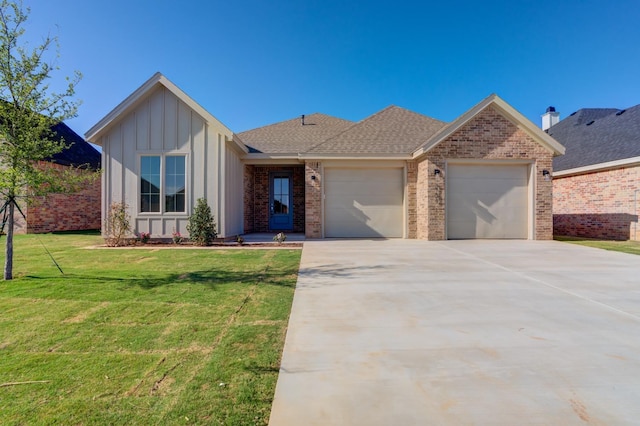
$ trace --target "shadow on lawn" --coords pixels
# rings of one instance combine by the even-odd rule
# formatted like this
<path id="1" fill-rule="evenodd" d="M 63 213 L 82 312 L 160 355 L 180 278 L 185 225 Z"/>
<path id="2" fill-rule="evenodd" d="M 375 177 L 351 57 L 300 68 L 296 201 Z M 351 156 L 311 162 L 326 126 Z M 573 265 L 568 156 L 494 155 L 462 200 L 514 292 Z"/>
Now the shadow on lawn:
<path id="1" fill-rule="evenodd" d="M 162 286 L 184 284 L 196 284 L 206 286 L 213 290 L 219 285 L 240 284 L 260 284 L 294 288 L 296 283 L 295 270 L 253 271 L 204 270 L 162 275 L 155 275 L 151 273 L 143 277 L 115 277 L 67 273 L 58 277 L 26 275 L 27 279 L 41 280 L 45 279 L 49 281 L 59 282 L 71 279 L 76 280 L 84 285 L 99 284 L 116 284 L 136 286 L 146 289 L 154 289 Z"/>

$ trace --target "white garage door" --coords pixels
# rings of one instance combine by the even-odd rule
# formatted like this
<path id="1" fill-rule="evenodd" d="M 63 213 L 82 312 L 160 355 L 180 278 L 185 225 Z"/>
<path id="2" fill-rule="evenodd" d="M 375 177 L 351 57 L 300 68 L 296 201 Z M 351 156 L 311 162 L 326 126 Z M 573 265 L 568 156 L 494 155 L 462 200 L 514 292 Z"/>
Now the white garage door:
<path id="1" fill-rule="evenodd" d="M 447 168 L 447 238 L 452 239 L 472 239 L 477 238 L 494 239 L 528 239 L 529 208 L 528 165 L 472 165 L 450 164 Z"/>
<path id="2" fill-rule="evenodd" d="M 325 173 L 325 237 L 353 237 L 360 238 L 375 237 L 402 238 L 404 225 L 403 204 L 403 169 L 358 169 L 326 168 Z"/>

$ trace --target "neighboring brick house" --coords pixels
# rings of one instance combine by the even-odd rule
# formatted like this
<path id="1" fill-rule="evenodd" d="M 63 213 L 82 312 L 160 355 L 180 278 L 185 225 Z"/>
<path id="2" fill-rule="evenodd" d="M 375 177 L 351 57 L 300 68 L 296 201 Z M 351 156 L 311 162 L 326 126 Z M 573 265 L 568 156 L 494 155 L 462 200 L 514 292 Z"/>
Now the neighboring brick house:
<path id="1" fill-rule="evenodd" d="M 206 197 L 218 222 L 219 237 L 228 238 L 248 232 L 304 232 L 307 238 L 415 238 L 433 240 L 475 238 L 552 239 L 552 183 L 546 178 L 552 171 L 552 158 L 563 153 L 565 148 L 496 95 L 489 96 L 450 124 L 392 105 L 357 123 L 318 113 L 235 134 L 158 72 L 86 133 L 86 139 L 103 147 L 104 169 L 103 214 L 112 202 L 127 202 L 136 232 L 149 232 L 154 238 L 169 238 L 174 230 L 186 234 L 186 224 L 197 198 Z"/>
<path id="2" fill-rule="evenodd" d="M 566 147 L 566 155 L 554 159 L 553 190 L 554 234 L 558 235 L 621 240 L 640 240 L 638 221 L 640 213 L 640 105 L 625 109 L 580 109 L 566 118 L 552 125 L 546 132 Z"/>
<path id="3" fill-rule="evenodd" d="M 60 231 L 97 230 L 101 228 L 101 217 L 100 213 L 101 197 L 101 186 L 99 177 L 78 193 L 66 194 L 51 193 L 46 196 L 35 198 L 31 204 L 27 205 L 21 204 L 22 210 L 27 218 L 27 222 L 17 212 L 16 219 L 16 232 L 25 233 L 44 233 Z M 62 168 L 73 167 L 78 169 L 78 173 L 92 173 L 100 169 L 101 155 L 98 151 L 64 123 L 60 123 L 52 127 L 58 138 L 63 138 L 68 147 L 64 150 L 46 161 L 41 162 L 41 167 L 47 167 Z"/>

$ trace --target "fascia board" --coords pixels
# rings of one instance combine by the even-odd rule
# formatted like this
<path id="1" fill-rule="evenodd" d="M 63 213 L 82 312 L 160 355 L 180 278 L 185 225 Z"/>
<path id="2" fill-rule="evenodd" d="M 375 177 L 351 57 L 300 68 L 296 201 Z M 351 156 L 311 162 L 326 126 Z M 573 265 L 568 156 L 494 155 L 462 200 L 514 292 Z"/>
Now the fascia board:
<path id="1" fill-rule="evenodd" d="M 630 158 L 601 163 L 559 171 L 553 172 L 553 176 L 558 178 L 582 174 L 614 169 L 633 166 L 640 166 L 640 157 L 632 157 Z"/>
<path id="2" fill-rule="evenodd" d="M 561 155 L 565 153 L 565 148 L 553 138 L 536 126 L 529 120 L 494 93 L 473 107 L 440 131 L 431 137 L 427 143 L 413 153 L 413 158 L 415 159 L 425 154 L 462 127 L 470 121 L 488 106 L 493 105 L 499 109 L 504 116 L 526 132 L 536 140 L 543 146 L 555 155 Z"/>
<path id="3" fill-rule="evenodd" d="M 157 72 L 126 98 L 121 102 L 104 117 L 88 130 L 85 134 L 85 140 L 97 144 L 97 135 L 126 110 L 133 105 L 143 96 L 153 88 L 160 80 L 163 74 Z"/>
<path id="4" fill-rule="evenodd" d="M 496 95 L 493 104 L 509 117 L 515 120 L 516 124 L 542 145 L 555 155 L 563 155 L 565 152 L 565 147 L 558 142 L 520 113 L 514 108 L 506 102 L 497 96 Z"/>
<path id="5" fill-rule="evenodd" d="M 299 158 L 305 160 L 314 160 L 318 161 L 327 160 L 383 160 L 389 159 L 394 160 L 410 160 L 413 158 L 411 154 L 372 154 L 368 153 L 354 154 L 313 154 L 305 153 L 303 154 L 299 154 Z"/>
<path id="6" fill-rule="evenodd" d="M 233 132 L 226 126 L 196 102 L 183 91 L 163 75 L 159 72 L 157 72 L 111 111 L 102 119 L 85 133 L 85 140 L 96 144 L 100 134 L 122 115 L 137 104 L 137 102 L 155 88 L 157 84 L 161 84 L 171 92 L 179 99 L 202 117 L 210 125 L 217 127 L 222 133 L 226 133 L 228 137 L 232 137 Z"/>
<path id="7" fill-rule="evenodd" d="M 299 164 L 303 162 L 298 158 L 298 154 L 274 154 L 252 153 L 248 153 L 242 158 L 243 164 L 254 165 L 279 164 Z"/>

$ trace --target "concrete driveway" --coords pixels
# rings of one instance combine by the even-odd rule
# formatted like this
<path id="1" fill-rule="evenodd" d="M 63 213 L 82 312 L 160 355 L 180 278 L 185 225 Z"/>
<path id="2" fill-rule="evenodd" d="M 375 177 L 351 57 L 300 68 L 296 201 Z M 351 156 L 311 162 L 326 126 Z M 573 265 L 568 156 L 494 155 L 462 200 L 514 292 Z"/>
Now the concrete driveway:
<path id="1" fill-rule="evenodd" d="M 574 425 L 595 424 L 638 424 L 640 420 L 640 257 L 556 242 L 506 241 L 327 240 L 306 242 L 271 416 L 270 425 L 363 425 L 516 424 Z"/>

